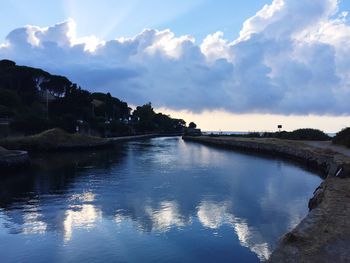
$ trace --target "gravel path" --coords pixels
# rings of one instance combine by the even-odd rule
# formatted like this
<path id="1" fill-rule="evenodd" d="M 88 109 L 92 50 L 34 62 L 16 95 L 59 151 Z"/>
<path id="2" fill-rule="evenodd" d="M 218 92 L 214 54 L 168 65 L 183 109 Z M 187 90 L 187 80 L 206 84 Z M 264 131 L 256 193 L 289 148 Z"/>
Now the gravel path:
<path id="1" fill-rule="evenodd" d="M 330 141 L 302 141 L 303 143 L 308 145 L 311 146 L 319 148 L 326 149 L 343 154 L 350 157 L 350 149 L 344 146 L 335 145 Z"/>

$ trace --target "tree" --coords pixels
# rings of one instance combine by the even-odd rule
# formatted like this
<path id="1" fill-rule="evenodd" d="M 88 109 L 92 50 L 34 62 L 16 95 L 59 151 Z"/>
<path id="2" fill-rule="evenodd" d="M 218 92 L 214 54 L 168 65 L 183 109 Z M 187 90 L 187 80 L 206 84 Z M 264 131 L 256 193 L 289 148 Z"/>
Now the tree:
<path id="1" fill-rule="evenodd" d="M 189 124 L 189 128 L 194 129 L 198 126 L 193 122 L 190 122 Z"/>
<path id="2" fill-rule="evenodd" d="M 40 87 L 43 89 L 48 90 L 52 93 L 59 96 L 62 96 L 69 87 L 73 85 L 72 84 L 66 77 L 61 76 L 57 76 L 53 75 L 44 81 L 40 83 Z"/>
<path id="3" fill-rule="evenodd" d="M 155 129 L 155 125 L 154 121 L 155 113 L 152 107 L 152 105 L 150 102 L 142 106 L 138 106 L 134 112 L 133 111 L 133 116 L 139 118 L 139 121 L 136 128 L 141 132 L 152 131 Z"/>
<path id="4" fill-rule="evenodd" d="M 0 105 L 7 106 L 5 107 L 13 108 L 17 107 L 20 103 L 20 99 L 16 92 L 8 89 L 1 89 L 0 87 Z"/>

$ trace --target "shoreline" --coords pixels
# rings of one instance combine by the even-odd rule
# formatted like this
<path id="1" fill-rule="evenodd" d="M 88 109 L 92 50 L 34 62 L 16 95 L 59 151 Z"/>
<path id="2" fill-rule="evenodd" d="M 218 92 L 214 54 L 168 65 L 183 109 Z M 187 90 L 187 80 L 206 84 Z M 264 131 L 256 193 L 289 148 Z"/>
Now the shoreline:
<path id="1" fill-rule="evenodd" d="M 327 149 L 314 147 L 303 142 L 273 139 L 242 138 L 232 137 L 218 137 L 200 136 L 196 137 L 184 136 L 183 140 L 219 147 L 253 153 L 262 153 L 294 160 L 307 166 L 322 172 L 323 181 L 320 186 L 316 188 L 313 197 L 308 201 L 309 212 L 303 220 L 292 230 L 284 235 L 279 241 L 268 261 L 271 262 L 350 262 L 350 222 L 348 222 L 350 215 L 350 157 Z"/>
<path id="2" fill-rule="evenodd" d="M 169 136 L 176 136 L 173 134 L 161 134 L 155 133 L 151 134 L 128 136 L 117 137 L 107 138 L 102 138 L 98 141 L 90 142 L 83 142 L 85 141 L 71 143 L 73 142 L 62 143 L 49 147 L 45 149 L 39 147 L 35 144 L 30 146 L 25 147 L 21 146 L 8 149 L 8 147 L 5 149 L 0 146 L 0 171 L 7 170 L 15 171 L 24 167 L 30 166 L 31 162 L 29 154 L 31 153 L 44 152 L 70 152 L 82 150 L 94 150 L 111 148 L 120 143 L 129 141 L 133 141 L 151 138 Z"/>
<path id="3" fill-rule="evenodd" d="M 30 165 L 30 159 L 27 151 L 9 150 L 8 150 L 1 148 L 0 151 L 0 171 L 3 170 L 8 170 L 19 169 Z"/>

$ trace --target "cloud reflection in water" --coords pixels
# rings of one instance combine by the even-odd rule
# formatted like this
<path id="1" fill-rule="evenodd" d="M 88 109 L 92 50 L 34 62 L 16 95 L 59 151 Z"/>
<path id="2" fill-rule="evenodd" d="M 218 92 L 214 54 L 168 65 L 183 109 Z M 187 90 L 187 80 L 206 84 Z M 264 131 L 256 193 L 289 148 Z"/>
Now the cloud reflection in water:
<path id="1" fill-rule="evenodd" d="M 96 221 L 102 219 L 102 212 L 98 209 L 92 204 L 83 204 L 79 205 L 71 205 L 69 209 L 66 212 L 66 216 L 63 224 L 64 226 L 64 239 L 66 242 L 72 239 L 73 232 L 75 228 L 90 229 L 94 227 L 96 223 Z M 91 193 L 84 193 L 84 194 L 72 196 L 71 200 L 78 200 L 84 202 L 90 202 L 94 201 L 95 195 Z"/>
<path id="2" fill-rule="evenodd" d="M 268 244 L 256 229 L 252 228 L 247 224 L 246 220 L 236 217 L 234 214 L 229 212 L 230 208 L 230 202 L 223 202 L 217 203 L 209 201 L 204 201 L 199 205 L 197 215 L 199 220 L 205 228 L 206 227 L 216 229 L 220 228 L 222 225 L 227 224 L 231 225 L 235 231 L 242 246 L 249 248 L 252 252 L 256 253 L 261 260 L 267 260 L 271 252 Z"/>

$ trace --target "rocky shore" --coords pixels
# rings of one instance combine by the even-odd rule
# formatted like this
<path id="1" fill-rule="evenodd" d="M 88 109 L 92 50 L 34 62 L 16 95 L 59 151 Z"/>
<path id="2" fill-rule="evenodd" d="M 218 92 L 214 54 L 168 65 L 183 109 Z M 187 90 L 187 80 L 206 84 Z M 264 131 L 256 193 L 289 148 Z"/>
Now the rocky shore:
<path id="1" fill-rule="evenodd" d="M 293 159 L 315 169 L 321 171 L 325 180 L 322 183 L 315 191 L 313 196 L 309 201 L 309 213 L 293 230 L 283 236 L 270 257 L 269 262 L 350 262 L 350 168 L 350 157 L 328 149 L 314 147 L 304 142 L 273 139 L 239 138 L 231 137 L 214 137 L 204 136 L 194 137 L 184 136 L 183 140 L 192 141 L 237 150 L 268 154 Z"/>
<path id="2" fill-rule="evenodd" d="M 30 160 L 27 152 L 25 151 L 10 151 L 0 147 L 0 170 L 6 170 L 24 167 L 30 164 Z"/>

